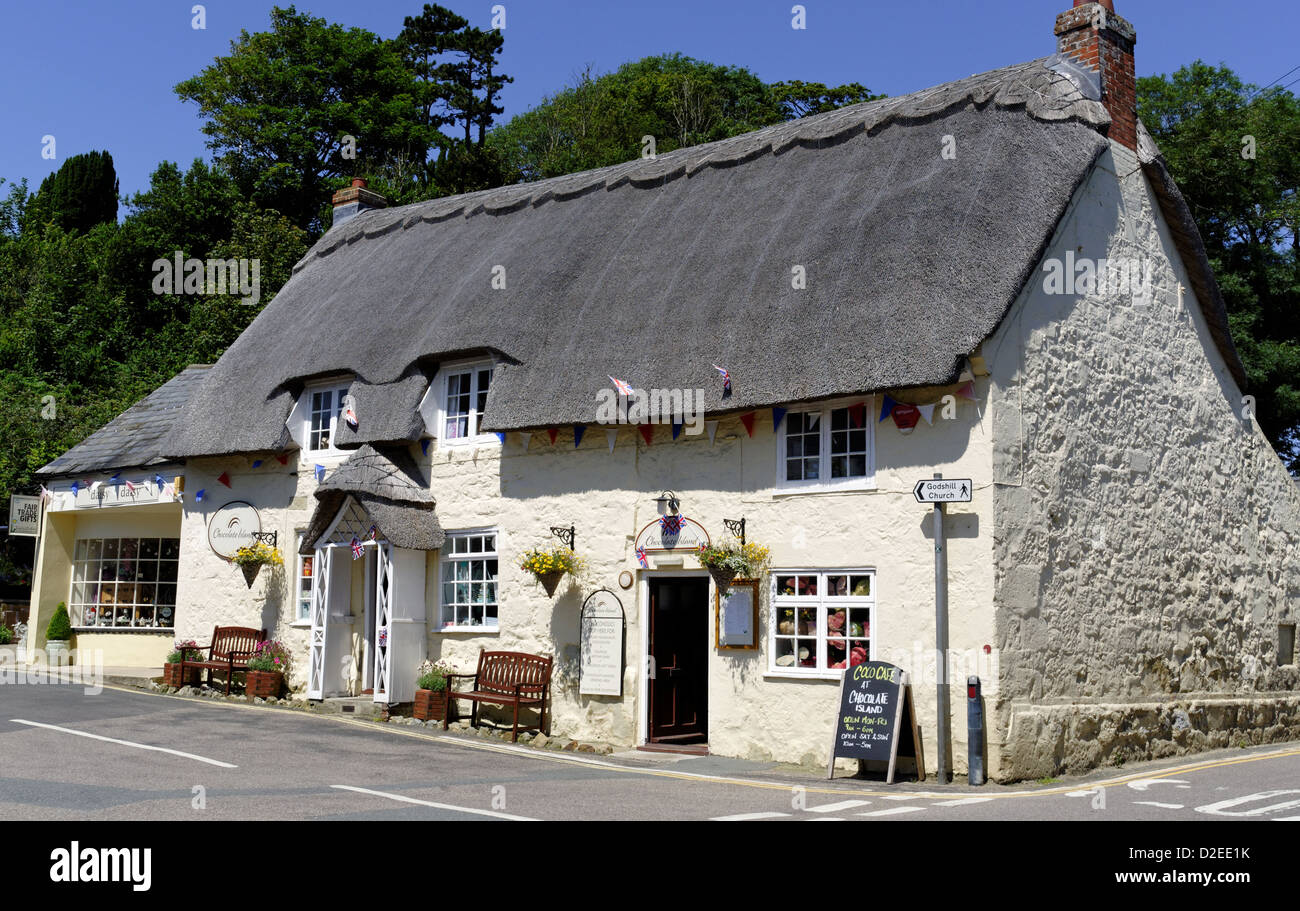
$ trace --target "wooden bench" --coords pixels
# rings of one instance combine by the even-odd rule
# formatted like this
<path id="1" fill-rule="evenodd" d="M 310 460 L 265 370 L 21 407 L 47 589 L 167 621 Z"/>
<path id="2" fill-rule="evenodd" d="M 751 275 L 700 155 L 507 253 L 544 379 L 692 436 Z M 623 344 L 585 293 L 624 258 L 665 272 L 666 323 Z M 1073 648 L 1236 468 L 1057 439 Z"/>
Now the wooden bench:
<path id="1" fill-rule="evenodd" d="M 257 646 L 266 638 L 265 631 L 251 628 L 218 626 L 214 628 L 211 644 L 207 647 L 198 645 L 197 650 L 207 649 L 207 658 L 203 660 L 186 660 L 182 655 L 181 668 L 181 677 L 183 681 L 186 667 L 207 670 L 207 684 L 212 685 L 214 672 L 224 671 L 226 675 L 225 695 L 229 695 L 234 672 L 247 672 L 247 663 Z"/>
<path id="2" fill-rule="evenodd" d="M 444 731 L 449 727 L 452 700 L 466 699 L 472 702 L 471 724 L 477 728 L 480 702 L 513 706 L 513 723 L 512 742 L 517 742 L 519 730 L 519 711 L 521 706 L 541 708 L 539 731 L 546 732 L 547 706 L 553 661 L 552 657 L 513 652 L 495 651 L 490 652 L 481 649 L 477 671 L 473 674 L 460 674 L 448 675 L 448 711 L 444 719 Z M 472 689 L 465 691 L 455 691 L 453 681 L 458 678 L 473 679 Z"/>

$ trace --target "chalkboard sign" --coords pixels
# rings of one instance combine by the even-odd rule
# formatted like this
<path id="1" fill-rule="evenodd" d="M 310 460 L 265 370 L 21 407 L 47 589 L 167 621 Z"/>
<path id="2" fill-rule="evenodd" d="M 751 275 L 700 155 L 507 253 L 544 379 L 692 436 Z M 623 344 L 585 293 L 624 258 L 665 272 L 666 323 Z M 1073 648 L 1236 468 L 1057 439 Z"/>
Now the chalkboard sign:
<path id="1" fill-rule="evenodd" d="M 854 758 L 861 762 L 876 761 L 888 763 L 887 781 L 893 783 L 897 756 L 913 756 L 916 760 L 918 778 L 924 780 L 924 764 L 907 675 L 900 667 L 884 662 L 865 662 L 847 669 L 842 677 L 841 697 L 835 725 L 827 778 L 833 777 L 834 762 L 837 757 Z"/>

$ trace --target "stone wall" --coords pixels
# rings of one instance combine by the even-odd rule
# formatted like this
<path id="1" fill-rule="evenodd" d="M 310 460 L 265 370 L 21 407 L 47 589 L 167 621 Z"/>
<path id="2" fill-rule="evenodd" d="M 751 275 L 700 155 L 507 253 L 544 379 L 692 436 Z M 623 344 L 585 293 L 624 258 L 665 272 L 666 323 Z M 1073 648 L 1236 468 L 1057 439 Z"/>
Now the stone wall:
<path id="1" fill-rule="evenodd" d="M 1277 663 L 1278 624 L 1295 622 L 1300 582 L 1291 562 L 1300 528 L 1300 494 L 1256 424 L 1213 342 L 1159 208 L 1133 156 L 1113 142 L 1060 226 L 1044 260 L 1128 258 L 1150 272 L 1150 288 L 1110 287 L 1087 294 L 1048 294 L 1040 271 L 986 347 L 993 378 L 997 638 L 1001 649 L 1002 693 L 995 706 L 1003 727 L 1015 720 L 1003 766 L 1003 777 L 1034 777 L 1114 761 L 1187 751 L 1232 741 L 1296 737 L 1297 673 Z M 1173 724 L 1186 711 L 1191 728 Z"/>

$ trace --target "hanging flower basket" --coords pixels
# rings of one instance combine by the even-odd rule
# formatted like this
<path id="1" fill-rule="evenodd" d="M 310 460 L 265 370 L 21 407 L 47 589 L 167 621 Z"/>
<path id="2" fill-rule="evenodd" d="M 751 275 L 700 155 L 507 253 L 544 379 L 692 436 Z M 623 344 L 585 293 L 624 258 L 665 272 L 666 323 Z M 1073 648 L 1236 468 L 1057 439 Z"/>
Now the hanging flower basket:
<path id="1" fill-rule="evenodd" d="M 567 547 L 557 547 L 549 550 L 534 549 L 525 553 L 520 565 L 522 569 L 532 573 L 541 584 L 549 597 L 553 597 L 563 576 L 567 573 L 577 574 L 583 569 L 583 560 Z"/>
<path id="2" fill-rule="evenodd" d="M 766 570 L 770 557 L 768 547 L 752 542 L 741 544 L 738 540 L 731 539 L 716 545 L 701 545 L 696 555 L 702 565 L 707 569 L 721 592 L 736 578 L 756 579 Z"/>
<path id="3" fill-rule="evenodd" d="M 240 567 L 249 588 L 251 589 L 263 565 L 283 566 L 283 556 L 277 548 L 269 546 L 256 540 L 253 544 L 240 547 L 231 560 Z"/>

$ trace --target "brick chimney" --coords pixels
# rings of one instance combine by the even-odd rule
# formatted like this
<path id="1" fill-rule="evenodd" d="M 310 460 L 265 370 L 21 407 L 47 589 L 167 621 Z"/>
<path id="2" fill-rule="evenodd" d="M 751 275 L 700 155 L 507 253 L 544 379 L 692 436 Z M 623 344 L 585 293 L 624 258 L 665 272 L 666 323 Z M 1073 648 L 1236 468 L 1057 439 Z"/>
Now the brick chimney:
<path id="1" fill-rule="evenodd" d="M 1113 121 L 1108 137 L 1134 150 L 1137 146 L 1136 79 L 1134 57 L 1136 33 L 1132 24 L 1115 13 L 1113 0 L 1094 2 L 1075 0 L 1073 8 L 1062 13 L 1056 18 L 1055 33 L 1058 38 L 1058 54 L 1099 74 L 1103 102 Z"/>
<path id="2" fill-rule="evenodd" d="M 387 201 L 384 197 L 367 189 L 365 179 L 353 178 L 350 187 L 336 191 L 332 196 L 333 212 L 332 225 L 337 226 L 349 220 L 364 211 L 387 207 Z"/>

